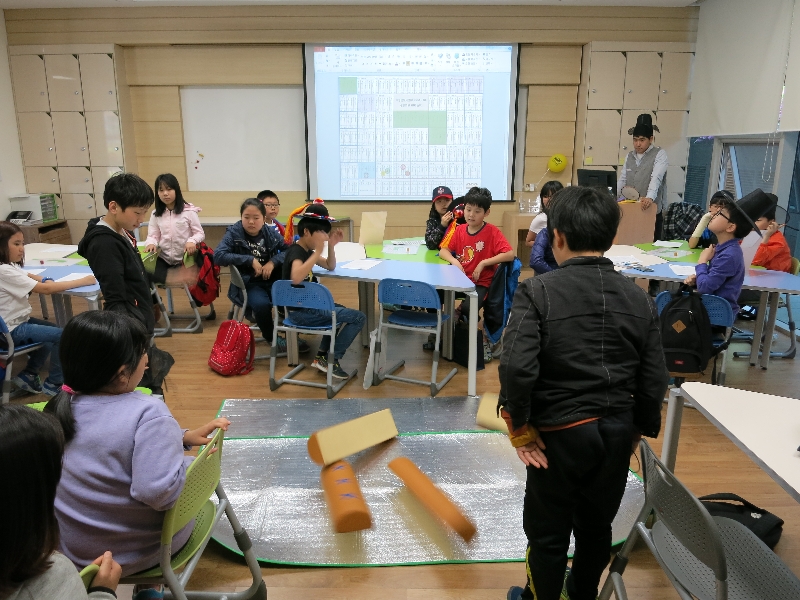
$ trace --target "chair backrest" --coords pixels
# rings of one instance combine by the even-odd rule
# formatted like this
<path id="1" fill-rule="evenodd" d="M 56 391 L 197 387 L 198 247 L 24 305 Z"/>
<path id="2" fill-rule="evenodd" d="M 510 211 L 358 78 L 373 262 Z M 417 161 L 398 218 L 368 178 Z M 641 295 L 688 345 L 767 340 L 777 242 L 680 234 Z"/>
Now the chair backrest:
<path id="1" fill-rule="evenodd" d="M 380 281 L 378 289 L 378 301 L 381 303 L 393 304 L 398 305 L 437 309 L 441 309 L 441 301 L 434 287 L 427 283 L 394 279 L 385 279 Z"/>
<path id="2" fill-rule="evenodd" d="M 724 548 L 716 525 L 708 512 L 697 498 L 658 460 L 647 442 L 642 439 L 640 446 L 645 483 L 646 501 L 673 536 L 690 552 L 699 560 L 712 570 L 717 580 L 724 582 L 727 578 L 727 568 Z"/>
<path id="3" fill-rule="evenodd" d="M 800 273 L 800 259 L 793 257 L 792 256 L 791 265 L 791 274 L 792 274 L 796 276 Z"/>
<path id="4" fill-rule="evenodd" d="M 245 284 L 243 280 L 240 272 L 235 265 L 230 265 L 230 270 L 231 284 L 237 287 L 243 291 L 245 290 Z"/>
<path id="5" fill-rule="evenodd" d="M 162 545 L 170 544 L 173 536 L 193 519 L 215 491 L 221 477 L 221 461 L 224 430 L 218 429 L 216 433 L 187 469 L 184 487 L 175 505 L 166 512 L 162 529 L 161 541 Z"/>
<path id="6" fill-rule="evenodd" d="M 320 284 L 306 281 L 299 284 L 294 284 L 289 280 L 279 280 L 273 284 L 271 293 L 274 307 L 282 307 L 316 309 L 332 311 L 336 308 L 330 290 Z"/>
<path id="7" fill-rule="evenodd" d="M 718 296 L 704 293 L 701 297 L 702 302 L 708 314 L 711 326 L 732 327 L 735 319 L 730 303 L 726 300 Z M 663 310 L 673 297 L 672 292 L 665 291 L 658 294 L 656 298 L 656 305 L 659 316 Z"/>

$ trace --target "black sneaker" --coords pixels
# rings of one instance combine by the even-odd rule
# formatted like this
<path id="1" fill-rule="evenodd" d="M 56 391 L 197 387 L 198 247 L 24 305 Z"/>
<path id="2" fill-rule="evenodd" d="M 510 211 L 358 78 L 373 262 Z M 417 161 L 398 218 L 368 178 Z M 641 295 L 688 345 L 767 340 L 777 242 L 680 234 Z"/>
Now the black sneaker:
<path id="1" fill-rule="evenodd" d="M 327 373 L 328 364 L 327 357 L 325 354 L 318 353 L 315 357 L 314 361 L 312 363 L 312 367 L 316 368 L 323 373 Z"/>
<path id="2" fill-rule="evenodd" d="M 338 360 L 335 360 L 333 365 L 332 374 L 333 377 L 339 379 L 349 379 L 349 374 L 343 370 Z"/>

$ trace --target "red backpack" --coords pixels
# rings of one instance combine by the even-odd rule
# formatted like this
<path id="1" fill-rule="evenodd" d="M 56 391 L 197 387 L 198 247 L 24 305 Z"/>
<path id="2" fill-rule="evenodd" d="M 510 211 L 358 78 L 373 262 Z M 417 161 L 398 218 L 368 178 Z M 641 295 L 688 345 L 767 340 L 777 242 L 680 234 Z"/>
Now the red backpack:
<path id="1" fill-rule="evenodd" d="M 253 334 L 248 325 L 235 320 L 228 320 L 221 323 L 208 363 L 211 369 L 224 376 L 237 375 L 244 375 L 253 370 L 255 355 L 255 342 Z"/>
<path id="2" fill-rule="evenodd" d="M 202 242 L 197 245 L 197 253 L 195 257 L 196 264 L 199 268 L 197 283 L 189 287 L 189 291 L 197 306 L 205 306 L 210 304 L 219 297 L 220 289 L 220 268 L 214 262 L 214 252 L 204 243 Z"/>

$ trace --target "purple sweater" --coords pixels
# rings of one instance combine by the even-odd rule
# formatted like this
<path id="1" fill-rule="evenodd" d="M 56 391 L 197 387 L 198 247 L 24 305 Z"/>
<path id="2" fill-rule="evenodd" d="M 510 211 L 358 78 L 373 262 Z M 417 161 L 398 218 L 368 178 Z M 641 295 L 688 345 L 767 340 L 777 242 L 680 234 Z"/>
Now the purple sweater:
<path id="1" fill-rule="evenodd" d="M 61 480 L 58 487 L 55 508 L 60 530 L 60 550 L 80 568 L 90 563 L 107 550 L 111 550 L 126 576 L 158 564 L 160 541 L 164 512 L 173 506 L 184 487 L 186 468 L 193 458 L 184 456 L 182 431 L 163 401 L 137 392 L 117 395 L 77 396 L 72 399 L 72 408 L 76 423 L 76 437 L 66 446 Z M 177 551 L 188 539 L 193 524 L 191 522 L 173 538 L 173 552 Z"/>
<path id="2" fill-rule="evenodd" d="M 734 316 L 738 314 L 739 309 L 738 300 L 744 279 L 745 269 L 743 254 L 739 239 L 732 239 L 716 246 L 715 255 L 708 264 L 699 264 L 695 267 L 697 291 L 702 294 L 711 294 L 719 296 L 725 299 L 730 303 Z"/>

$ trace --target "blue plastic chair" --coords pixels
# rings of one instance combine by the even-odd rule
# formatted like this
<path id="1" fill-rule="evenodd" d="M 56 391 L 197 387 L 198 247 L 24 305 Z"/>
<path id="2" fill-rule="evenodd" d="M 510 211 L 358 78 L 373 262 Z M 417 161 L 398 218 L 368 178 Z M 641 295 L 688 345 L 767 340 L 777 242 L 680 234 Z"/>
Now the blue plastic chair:
<path id="1" fill-rule="evenodd" d="M 11 335 L 3 319 L 0 316 L 0 333 L 5 339 L 7 350 L 0 349 L 0 359 L 6 363 L 3 371 L 2 398 L 2 404 L 8 403 L 11 396 L 12 384 L 11 380 L 13 367 L 13 361 L 16 356 L 21 355 L 28 354 L 41 348 L 44 344 L 38 343 L 27 344 L 19 346 L 15 346 Z"/>
<path id="2" fill-rule="evenodd" d="M 386 379 L 429 386 L 431 396 L 435 396 L 457 372 L 457 368 L 453 368 L 441 382 L 437 383 L 437 375 L 442 324 L 450 317 L 442 313 L 441 301 L 434 287 L 426 283 L 394 279 L 386 279 L 379 282 L 378 295 L 378 303 L 431 309 L 435 309 L 437 313 L 407 310 L 398 310 L 392 313 L 384 320 L 384 311 L 380 311 L 380 317 L 378 327 L 378 339 L 375 345 L 375 355 L 373 359 L 373 384 L 377 385 Z M 384 346 L 388 348 L 388 329 L 397 329 L 435 335 L 432 371 L 430 381 L 426 381 L 392 375 L 395 371 L 404 365 L 405 361 L 401 360 L 388 369 L 384 368 L 385 362 Z"/>
<path id="3" fill-rule="evenodd" d="M 724 347 L 719 353 L 721 365 L 717 381 L 719 385 L 724 385 L 725 381 L 725 358 L 727 353 L 727 349 L 732 333 L 732 329 L 735 318 L 730 303 L 726 300 L 718 296 L 704 293 L 701 297 L 703 304 L 708 314 L 711 325 L 726 328 L 725 338 L 722 340 L 712 340 L 714 348 Z M 672 298 L 672 294 L 667 290 L 658 294 L 656 298 L 656 306 L 659 315 Z"/>
<path id="4" fill-rule="evenodd" d="M 327 389 L 327 398 L 332 398 L 349 381 L 357 374 L 357 369 L 348 374 L 348 378 L 335 385 L 332 381 L 332 375 L 337 327 L 334 301 L 330 291 L 319 283 L 305 282 L 294 284 L 289 280 L 279 280 L 274 283 L 272 289 L 274 328 L 273 339 L 277 339 L 279 330 L 285 332 L 288 338 L 300 333 L 331 337 L 328 359 L 327 379 L 325 384 L 291 378 L 305 367 L 305 363 L 300 363 L 280 379 L 275 380 L 275 366 L 278 355 L 277 346 L 273 344 L 270 354 L 270 389 L 274 391 L 285 383 Z M 291 320 L 290 308 L 316 309 L 331 312 L 331 324 L 322 326 L 306 326 L 295 323 Z M 284 308 L 282 319 L 280 309 Z"/>

